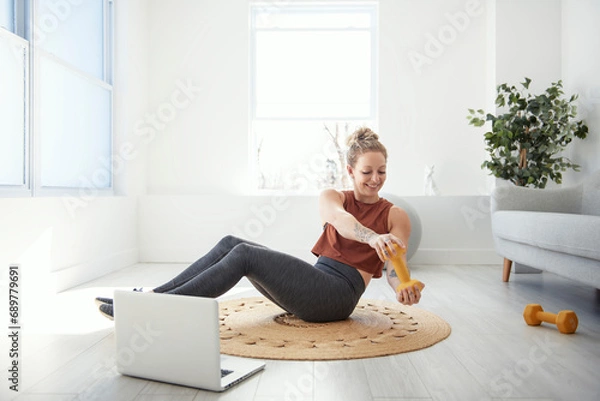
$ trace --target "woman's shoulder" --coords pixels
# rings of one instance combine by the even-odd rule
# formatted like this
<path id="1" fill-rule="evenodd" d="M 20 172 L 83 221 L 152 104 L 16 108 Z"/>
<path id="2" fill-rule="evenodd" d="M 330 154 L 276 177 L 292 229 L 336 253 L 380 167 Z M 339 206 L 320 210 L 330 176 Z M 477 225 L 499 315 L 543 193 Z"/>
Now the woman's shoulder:
<path id="1" fill-rule="evenodd" d="M 390 216 L 394 218 L 408 218 L 408 213 L 402 208 L 393 204 L 390 204 L 389 206 L 388 204 Z"/>
<path id="2" fill-rule="evenodd" d="M 340 191 L 333 188 L 329 188 L 321 191 L 320 197 L 322 198 L 342 201 L 340 202 L 345 203 L 347 197 L 346 194 L 347 191 Z"/>
<path id="3" fill-rule="evenodd" d="M 388 216 L 388 226 L 389 228 L 401 226 L 402 227 L 410 227 L 410 219 L 407 212 L 402 208 L 398 206 L 392 204 L 389 209 Z"/>

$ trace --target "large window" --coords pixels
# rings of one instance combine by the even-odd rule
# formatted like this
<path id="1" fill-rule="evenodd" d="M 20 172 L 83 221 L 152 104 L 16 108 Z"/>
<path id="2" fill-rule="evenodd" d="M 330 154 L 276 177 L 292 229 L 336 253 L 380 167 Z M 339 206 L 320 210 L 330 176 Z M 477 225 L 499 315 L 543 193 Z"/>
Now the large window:
<path id="1" fill-rule="evenodd" d="M 342 151 L 346 137 L 359 126 L 368 125 L 375 128 L 377 111 L 376 90 L 377 9 L 375 4 L 349 5 L 268 5 L 251 5 L 251 157 L 257 190 L 309 191 L 331 186 L 343 187 L 348 185 Z"/>
<path id="2" fill-rule="evenodd" d="M 14 32 L 15 12 L 15 7 L 14 0 L 0 0 L 0 27 L 11 32 Z"/>
<path id="3" fill-rule="evenodd" d="M 0 187 L 11 188 L 15 190 L 23 190 L 29 186 L 28 171 L 29 157 L 28 153 L 29 147 L 28 138 L 29 118 L 29 42 L 22 36 L 23 22 L 19 18 L 20 14 L 18 4 L 12 0 L 0 0 L 0 144 Z"/>
<path id="4" fill-rule="evenodd" d="M 112 0 L 26 0 L 22 1 L 0 0 L 0 145 L 0 192 L 7 194 L 61 194 L 72 190 L 91 189 L 110 193 L 112 186 L 112 42 Z"/>

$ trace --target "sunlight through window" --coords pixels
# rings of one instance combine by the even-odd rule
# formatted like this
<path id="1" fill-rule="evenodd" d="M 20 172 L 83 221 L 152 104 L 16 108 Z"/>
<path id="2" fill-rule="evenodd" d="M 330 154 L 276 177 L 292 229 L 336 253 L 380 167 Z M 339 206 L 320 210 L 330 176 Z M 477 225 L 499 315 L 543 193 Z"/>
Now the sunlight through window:
<path id="1" fill-rule="evenodd" d="M 360 125 L 376 125 L 376 29 L 377 5 L 316 5 L 253 6 L 251 10 L 251 147 L 253 168 L 257 189 L 307 193 L 331 186 L 345 187 L 347 183 L 342 151 L 346 137 Z"/>

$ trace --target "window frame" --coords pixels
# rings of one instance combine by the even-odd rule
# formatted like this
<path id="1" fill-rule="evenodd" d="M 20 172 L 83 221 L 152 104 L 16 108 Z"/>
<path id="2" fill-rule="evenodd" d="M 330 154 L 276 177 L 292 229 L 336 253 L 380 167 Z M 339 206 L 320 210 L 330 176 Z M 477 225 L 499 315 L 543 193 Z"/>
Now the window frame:
<path id="1" fill-rule="evenodd" d="M 258 139 L 253 128 L 255 122 L 281 121 L 298 122 L 311 122 L 322 121 L 327 124 L 341 122 L 354 122 L 358 124 L 365 121 L 372 121 L 372 128 L 376 130 L 378 122 L 378 98 L 379 94 L 378 79 L 379 54 L 378 50 L 379 38 L 379 2 L 370 1 L 335 3 L 315 2 L 274 4 L 262 1 L 251 1 L 249 7 L 249 86 L 248 149 L 249 170 L 251 186 L 250 192 L 256 195 L 307 195 L 305 191 L 269 188 L 259 188 L 258 172 L 259 168 L 256 153 L 258 149 Z M 256 77 L 257 71 L 256 48 L 256 32 L 262 30 L 299 31 L 299 29 L 274 28 L 270 29 L 266 28 L 257 29 L 256 25 L 257 15 L 269 9 L 275 12 L 311 12 L 315 13 L 352 12 L 367 12 L 370 16 L 371 52 L 371 93 L 370 116 L 350 117 L 335 116 L 321 117 L 257 117 L 257 98 Z M 339 28 L 335 28 L 330 30 L 348 31 L 365 30 L 365 28 Z M 307 28 L 302 30 L 324 31 L 324 28 Z"/>
<path id="2" fill-rule="evenodd" d="M 378 52 L 377 45 L 379 40 L 378 35 L 378 3 L 374 2 L 346 3 L 311 3 L 287 4 L 276 6 L 262 2 L 250 2 L 250 42 L 249 46 L 250 82 L 249 88 L 250 106 L 250 120 L 257 120 L 320 120 L 337 121 L 346 119 L 357 120 L 377 120 L 378 101 Z M 337 11 L 352 12 L 367 12 L 371 18 L 370 32 L 371 36 L 371 104 L 369 116 L 355 117 L 342 116 L 328 117 L 281 117 L 269 118 L 256 116 L 256 73 L 257 69 L 256 52 L 256 36 L 257 28 L 255 24 L 257 14 L 261 12 L 266 8 L 270 8 L 278 12 L 285 9 L 295 13 L 333 13 Z M 262 31 L 322 31 L 326 29 L 322 28 L 258 28 Z M 338 29 L 327 29 L 333 31 L 353 31 L 366 30 L 362 28 L 342 28 Z"/>
<path id="3" fill-rule="evenodd" d="M 31 49 L 29 41 L 26 37 L 26 29 L 29 25 L 26 20 L 27 14 L 23 11 L 27 9 L 27 4 L 20 2 L 15 2 L 15 6 L 13 19 L 14 23 L 14 32 L 0 27 L 0 35 L 12 44 L 21 46 L 25 49 L 24 76 L 25 80 L 24 85 L 24 127 L 23 140 L 24 144 L 23 175 L 23 184 L 17 185 L 0 185 L 0 197 L 26 197 L 31 196 L 31 167 L 32 161 L 31 146 Z"/>
<path id="4" fill-rule="evenodd" d="M 7 35 L 13 40 L 23 41 L 27 49 L 26 79 L 25 136 L 25 184 L 20 186 L 6 185 L 0 185 L 0 197 L 40 197 L 75 196 L 86 199 L 91 196 L 115 196 L 115 175 L 113 169 L 114 146 L 115 142 L 114 121 L 114 10 L 114 0 L 102 0 L 103 10 L 103 79 L 99 79 L 83 72 L 60 59 L 37 48 L 34 38 L 34 30 L 35 0 L 16 1 L 14 11 L 15 33 L 0 28 L 0 34 Z M 82 187 L 50 187 L 41 185 L 41 160 L 40 137 L 38 129 L 39 101 L 37 97 L 40 87 L 40 81 L 37 75 L 39 68 L 41 54 L 65 68 L 92 83 L 110 92 L 109 101 L 109 135 L 110 163 L 109 167 L 110 183 L 107 188 L 98 188 L 94 186 Z M 70 3 L 72 7 L 78 6 Z"/>

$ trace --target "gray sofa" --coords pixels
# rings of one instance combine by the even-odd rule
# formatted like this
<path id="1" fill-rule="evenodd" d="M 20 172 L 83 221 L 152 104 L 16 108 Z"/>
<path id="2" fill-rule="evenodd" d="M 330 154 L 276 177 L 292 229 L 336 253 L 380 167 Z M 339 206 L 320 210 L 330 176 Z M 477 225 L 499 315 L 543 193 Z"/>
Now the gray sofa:
<path id="1" fill-rule="evenodd" d="M 585 178 L 579 185 L 555 189 L 533 189 L 509 185 L 496 187 L 492 192 L 491 203 L 491 218 L 492 230 L 496 252 L 504 258 L 503 281 L 509 281 L 512 264 L 514 262 L 549 272 L 600 288 L 600 171 Z"/>

